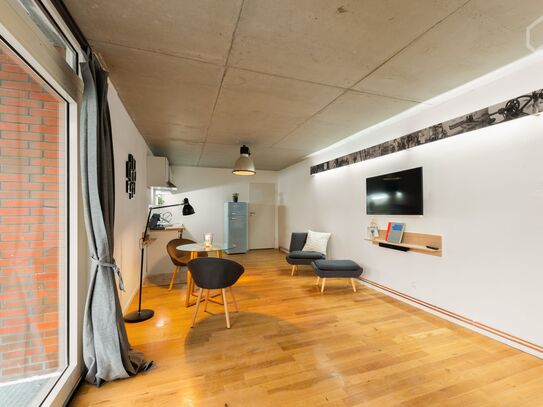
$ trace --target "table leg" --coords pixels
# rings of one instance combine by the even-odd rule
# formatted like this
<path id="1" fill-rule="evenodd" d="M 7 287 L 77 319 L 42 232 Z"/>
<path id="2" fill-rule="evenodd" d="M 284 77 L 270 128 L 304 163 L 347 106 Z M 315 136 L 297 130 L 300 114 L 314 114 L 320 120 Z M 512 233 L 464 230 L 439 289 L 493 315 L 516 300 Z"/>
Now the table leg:
<path id="1" fill-rule="evenodd" d="M 210 296 L 209 301 L 218 304 L 223 305 L 224 301 L 222 302 L 218 300 L 215 300 L 215 297 L 217 297 L 221 295 L 221 292 L 220 292 Z M 218 258 L 222 258 L 222 252 L 221 250 L 217 250 L 216 253 L 216 257 Z"/>
<path id="2" fill-rule="evenodd" d="M 189 270 L 187 270 L 187 288 L 185 302 L 185 307 L 190 307 L 188 306 L 195 305 L 190 303 L 190 299 L 194 292 L 194 285 L 193 280 L 191 274 Z M 197 252 L 190 252 L 190 258 L 191 260 L 197 257 Z"/>
<path id="3" fill-rule="evenodd" d="M 185 303 L 185 307 L 189 307 L 191 304 L 190 305 L 190 300 L 192 288 L 192 279 L 190 271 L 187 270 L 187 285 Z"/>

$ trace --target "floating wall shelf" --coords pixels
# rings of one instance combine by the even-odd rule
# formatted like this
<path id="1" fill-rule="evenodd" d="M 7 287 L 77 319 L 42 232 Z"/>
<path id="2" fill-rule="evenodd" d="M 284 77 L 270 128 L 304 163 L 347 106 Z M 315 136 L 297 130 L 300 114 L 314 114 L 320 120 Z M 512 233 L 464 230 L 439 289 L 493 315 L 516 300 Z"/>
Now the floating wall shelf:
<path id="1" fill-rule="evenodd" d="M 398 247 L 399 250 L 410 251 L 440 257 L 442 256 L 442 237 L 438 235 L 422 234 L 421 233 L 405 232 L 401 243 L 395 243 L 387 242 L 385 238 L 386 234 L 386 230 L 379 229 L 379 238 L 365 239 L 376 245 L 380 244 Z M 437 250 L 428 248 L 427 245 L 440 248 Z"/>

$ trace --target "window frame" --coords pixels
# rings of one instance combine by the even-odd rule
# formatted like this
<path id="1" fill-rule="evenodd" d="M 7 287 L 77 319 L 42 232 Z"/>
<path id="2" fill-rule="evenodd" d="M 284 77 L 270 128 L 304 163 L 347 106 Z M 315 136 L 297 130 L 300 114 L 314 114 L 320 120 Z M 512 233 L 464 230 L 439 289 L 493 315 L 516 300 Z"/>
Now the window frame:
<path id="1" fill-rule="evenodd" d="M 82 205 L 79 178 L 80 171 L 79 162 L 79 115 L 83 92 L 83 81 L 70 67 L 60 53 L 52 46 L 26 13 L 22 6 L 15 0 L 5 0 L 0 3 L 0 36 L 4 42 L 9 47 L 66 102 L 66 178 L 67 252 L 66 265 L 67 279 L 64 283 L 67 297 L 65 301 L 66 307 L 66 333 L 68 337 L 66 343 L 67 366 L 55 384 L 41 404 L 48 406 L 63 406 L 83 376 L 82 352 L 82 324 L 85 294 L 88 283 L 88 275 L 89 265 L 85 231 L 82 213 Z M 77 47 L 78 54 L 82 56 L 82 51 Z M 70 37 L 64 31 L 64 36 Z"/>
<path id="2" fill-rule="evenodd" d="M 53 1 L 49 0 L 34 0 L 39 3 L 40 3 L 42 7 L 49 16 L 59 31 L 77 54 L 77 71 L 75 72 L 78 77 L 82 79 L 80 63 L 86 60 L 86 55 L 84 51 L 81 47 L 81 45 L 77 38 L 71 30 L 58 10 Z"/>
<path id="3" fill-rule="evenodd" d="M 50 8 L 48 9 L 43 0 L 18 0 L 19 4 L 30 14 L 30 11 L 23 3 L 27 1 L 35 4 L 41 15 L 40 21 L 41 20 L 45 19 L 47 24 L 55 33 L 64 45 L 67 50 L 66 52 L 65 61 L 76 74 L 79 74 L 79 65 L 80 55 L 75 45 L 77 42 L 70 41 L 59 25 L 57 21 L 51 13 Z M 69 61 L 69 53 L 73 53 L 74 60 L 71 64 Z M 46 36 L 48 34 L 42 33 Z"/>

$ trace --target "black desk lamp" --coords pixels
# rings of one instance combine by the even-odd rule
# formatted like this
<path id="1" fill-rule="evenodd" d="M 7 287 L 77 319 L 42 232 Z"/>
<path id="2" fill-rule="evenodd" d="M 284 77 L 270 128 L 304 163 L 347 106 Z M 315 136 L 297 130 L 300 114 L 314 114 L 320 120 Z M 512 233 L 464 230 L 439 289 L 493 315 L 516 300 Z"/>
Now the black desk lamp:
<path id="1" fill-rule="evenodd" d="M 125 322 L 132 323 L 141 322 L 149 319 L 154 316 L 154 311 L 150 309 L 141 309 L 142 295 L 143 272 L 144 252 L 146 244 L 148 227 L 151 214 L 155 209 L 159 209 L 179 206 L 183 206 L 182 214 L 185 216 L 191 215 L 195 213 L 194 209 L 187 198 L 184 198 L 183 203 L 169 205 L 150 207 L 147 219 L 145 231 L 143 235 L 141 246 L 140 276 L 139 287 L 139 301 L 138 310 L 129 313 L 124 316 Z"/>
<path id="2" fill-rule="evenodd" d="M 195 212 L 194 208 L 190 204 L 188 198 L 184 198 L 182 205 L 183 205 L 183 209 L 182 212 L 183 216 L 191 215 L 195 213 Z"/>

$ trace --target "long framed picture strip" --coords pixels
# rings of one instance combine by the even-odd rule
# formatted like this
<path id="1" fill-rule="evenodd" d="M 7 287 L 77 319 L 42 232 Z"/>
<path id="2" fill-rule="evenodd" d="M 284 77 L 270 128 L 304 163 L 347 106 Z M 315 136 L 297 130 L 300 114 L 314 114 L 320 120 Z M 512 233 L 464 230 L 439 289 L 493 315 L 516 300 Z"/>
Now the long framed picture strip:
<path id="1" fill-rule="evenodd" d="M 313 166 L 309 169 L 311 175 L 375 158 L 440 140 L 461 134 L 513 120 L 523 117 L 543 112 L 543 88 L 527 94 L 521 95 L 502 103 L 496 104 L 414 132 L 349 154 Z"/>

